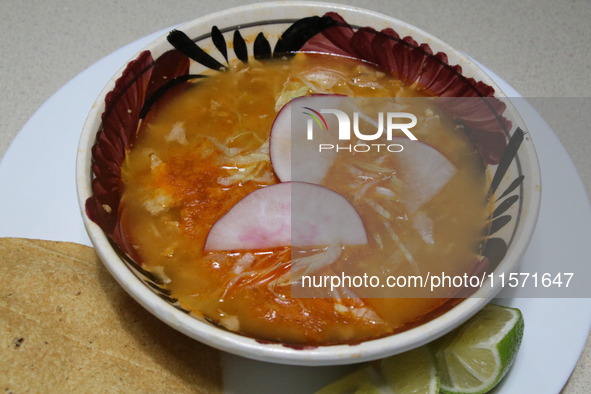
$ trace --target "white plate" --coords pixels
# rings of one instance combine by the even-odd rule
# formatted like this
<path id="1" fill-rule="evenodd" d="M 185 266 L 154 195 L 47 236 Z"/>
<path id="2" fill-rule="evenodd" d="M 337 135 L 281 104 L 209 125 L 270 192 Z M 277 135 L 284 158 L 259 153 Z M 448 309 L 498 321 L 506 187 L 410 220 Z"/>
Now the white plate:
<path id="1" fill-rule="evenodd" d="M 87 114 L 100 91 L 117 69 L 143 47 L 169 29 L 147 36 L 114 52 L 80 74 L 59 90 L 34 114 L 14 140 L 0 164 L 0 237 L 17 237 L 76 242 L 91 246 L 84 229 L 78 208 L 75 189 L 75 159 L 79 135 Z M 552 130 L 532 107 L 526 104 L 519 109 L 533 138 L 542 167 L 543 191 L 541 212 L 537 228 L 521 266 L 523 272 L 535 272 L 536 262 L 542 259 L 588 261 L 591 235 L 591 209 L 583 185 L 571 160 Z M 526 322 L 524 339 L 514 367 L 495 391 L 505 393 L 559 393 L 573 369 L 585 344 L 591 323 L 591 299 L 537 299 L 515 298 L 496 301 L 522 309 Z M 327 367 L 300 367 L 275 365 L 223 354 L 225 392 L 234 394 L 251 393 L 311 393 L 353 367 L 349 366 Z M 513 88 L 493 73 L 488 72 L 508 96 L 520 96 Z"/>

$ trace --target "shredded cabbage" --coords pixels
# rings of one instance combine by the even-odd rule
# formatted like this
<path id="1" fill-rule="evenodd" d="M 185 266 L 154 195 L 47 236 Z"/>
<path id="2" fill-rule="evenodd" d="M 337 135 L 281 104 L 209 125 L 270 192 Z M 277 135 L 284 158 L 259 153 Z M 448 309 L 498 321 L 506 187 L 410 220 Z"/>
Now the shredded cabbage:
<path id="1" fill-rule="evenodd" d="M 355 194 L 354 197 L 355 200 L 362 198 L 369 189 L 370 188 L 380 182 L 379 178 L 378 180 L 374 180 L 366 182 Z"/>
<path id="2" fill-rule="evenodd" d="M 309 274 L 317 271 L 324 267 L 328 266 L 336 261 L 340 255 L 342 251 L 342 247 L 340 238 L 337 238 L 330 244 L 323 258 L 319 260 L 314 261 L 305 269 L 304 274 Z"/>
<path id="3" fill-rule="evenodd" d="M 340 238 L 337 238 L 332 241 L 327 250 L 308 257 L 299 258 L 292 261 L 292 270 L 291 268 L 292 276 L 291 283 L 299 281 L 301 277 L 315 272 L 335 262 L 342 252 L 342 247 Z"/>
<path id="4" fill-rule="evenodd" d="M 388 199 L 393 199 L 393 200 L 398 198 L 398 196 L 395 192 L 388 188 L 378 186 L 377 188 L 376 186 L 375 192 L 377 195 L 382 196 Z"/>
<path id="5" fill-rule="evenodd" d="M 291 101 L 291 99 L 298 97 L 303 96 L 307 94 L 309 90 L 307 86 L 302 86 L 302 84 L 292 82 L 284 85 L 283 89 L 276 101 L 275 107 L 275 111 L 279 112 L 283 106 Z"/>
<path id="6" fill-rule="evenodd" d="M 344 165 L 349 171 L 352 175 L 360 177 L 364 175 L 363 171 L 347 163 L 344 164 Z"/>
<path id="7" fill-rule="evenodd" d="M 223 164 L 248 165 L 261 162 L 269 162 L 270 158 L 268 154 L 262 153 L 252 153 L 248 155 L 236 156 L 229 158 L 222 161 L 222 165 Z"/>
<path id="8" fill-rule="evenodd" d="M 235 274 L 240 274 L 244 269 L 249 267 L 254 261 L 255 260 L 255 256 L 251 253 L 247 253 L 239 259 L 234 266 L 233 270 Z"/>
<path id="9" fill-rule="evenodd" d="M 298 75 L 298 77 L 304 80 L 314 83 L 318 85 L 324 89 L 330 89 L 339 82 L 346 82 L 345 78 L 342 74 L 332 71 L 325 70 L 319 69 L 312 69 L 314 70 L 304 72 Z"/>
<path id="10" fill-rule="evenodd" d="M 403 189 L 404 187 L 404 183 L 401 179 L 394 177 L 392 179 L 391 177 L 390 183 L 392 187 L 393 191 L 399 194 Z"/>
<path id="11" fill-rule="evenodd" d="M 355 161 L 355 165 L 363 169 L 371 172 L 380 173 L 392 173 L 396 171 L 394 168 L 392 168 L 381 166 L 374 162 L 375 163 L 360 161 Z"/>
<path id="12" fill-rule="evenodd" d="M 415 274 L 420 275 L 420 270 L 416 262 L 411 254 L 387 221 L 383 220 L 383 223 L 392 239 L 396 244 L 405 257 L 408 261 Z"/>
<path id="13" fill-rule="evenodd" d="M 373 235 L 374 239 L 382 251 L 383 249 L 384 251 L 384 247 L 383 242 L 380 235 L 377 233 L 376 233 Z"/>
<path id="14" fill-rule="evenodd" d="M 269 155 L 269 139 L 263 142 L 263 144 L 254 152 L 257 153 L 263 153 Z"/>
<path id="15" fill-rule="evenodd" d="M 229 157 L 233 157 L 237 155 L 241 152 L 241 149 L 237 148 L 230 148 L 227 146 L 218 142 L 212 137 L 207 136 L 206 138 L 210 141 L 223 153 L 227 156 Z"/>
<path id="16" fill-rule="evenodd" d="M 413 226 L 421 236 L 424 242 L 428 244 L 434 244 L 433 233 L 434 227 L 434 223 L 423 211 L 419 211 L 415 213 L 413 221 Z"/>
<path id="17" fill-rule="evenodd" d="M 267 164 L 270 162 L 268 139 L 260 145 L 254 152 L 244 155 L 235 155 L 231 157 L 226 156 L 220 160 L 220 164 L 222 164 L 225 169 L 229 170 L 231 175 L 227 177 L 219 177 L 217 183 L 223 186 L 229 186 L 236 183 L 242 182 L 253 181 L 265 184 L 270 184 L 274 182 L 274 177 Z M 260 173 L 262 169 L 266 169 L 263 174 Z"/>
<path id="18" fill-rule="evenodd" d="M 242 137 L 248 136 L 249 138 L 247 139 L 255 139 L 261 141 L 262 141 L 262 139 L 258 134 L 253 131 L 249 131 L 247 130 L 235 135 L 231 136 L 226 139 L 225 144 L 228 145 L 238 139 Z"/>
<path id="19" fill-rule="evenodd" d="M 391 214 L 384 208 L 379 204 L 368 198 L 365 198 L 364 201 L 371 207 L 380 215 L 387 219 L 391 219 Z"/>

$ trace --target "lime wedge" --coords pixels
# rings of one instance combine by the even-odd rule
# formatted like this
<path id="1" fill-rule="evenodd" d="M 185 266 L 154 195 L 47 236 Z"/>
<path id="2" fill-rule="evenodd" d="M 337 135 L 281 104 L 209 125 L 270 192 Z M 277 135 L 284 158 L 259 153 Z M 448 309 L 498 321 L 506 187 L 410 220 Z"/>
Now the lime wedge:
<path id="1" fill-rule="evenodd" d="M 440 385 L 441 392 L 449 394 L 470 393 L 484 393 L 492 389 L 503 377 L 513 363 L 521 343 L 524 330 L 524 321 L 521 312 L 517 309 L 510 308 L 489 304 L 462 326 L 437 340 L 430 345 L 434 355 L 441 380 Z"/>
<path id="2" fill-rule="evenodd" d="M 426 346 L 364 365 L 316 392 L 318 394 L 435 394 L 440 391 L 447 394 L 484 393 L 490 390 L 501 380 L 513 363 L 521 343 L 524 329 L 524 321 L 521 312 L 516 309 L 489 304 L 464 324 L 455 330 Z"/>
<path id="3" fill-rule="evenodd" d="M 439 393 L 439 377 L 435 365 L 433 356 L 427 348 L 423 346 L 404 353 L 389 357 L 381 361 L 381 367 L 382 373 L 394 394 L 410 394 L 414 393 L 429 394 L 435 394 Z"/>
<path id="4" fill-rule="evenodd" d="M 363 367 L 352 372 L 331 383 L 315 393 L 316 394 L 380 394 L 384 392 L 381 387 L 383 387 L 383 380 L 371 364 L 364 364 Z"/>
<path id="5" fill-rule="evenodd" d="M 367 364 L 355 371 L 339 379 L 320 390 L 316 394 L 413 394 L 419 393 L 424 394 L 437 394 L 439 390 L 439 379 L 433 357 L 427 347 L 422 347 L 384 359 L 375 363 Z"/>

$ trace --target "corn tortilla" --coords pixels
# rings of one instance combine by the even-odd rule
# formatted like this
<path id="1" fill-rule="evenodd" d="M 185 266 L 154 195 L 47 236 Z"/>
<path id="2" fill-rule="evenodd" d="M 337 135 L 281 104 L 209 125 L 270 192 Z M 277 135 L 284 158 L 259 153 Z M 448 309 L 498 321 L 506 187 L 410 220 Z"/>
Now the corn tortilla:
<path id="1" fill-rule="evenodd" d="M 130 393 L 222 393 L 222 372 L 219 352 L 187 337 L 164 324 L 136 303 L 115 281 L 104 267 L 91 247 L 70 243 L 8 238 L 0 238 L 0 351 L 0 392 L 7 393 L 13 392 L 48 393 L 58 392 L 81 393 L 121 392 Z"/>

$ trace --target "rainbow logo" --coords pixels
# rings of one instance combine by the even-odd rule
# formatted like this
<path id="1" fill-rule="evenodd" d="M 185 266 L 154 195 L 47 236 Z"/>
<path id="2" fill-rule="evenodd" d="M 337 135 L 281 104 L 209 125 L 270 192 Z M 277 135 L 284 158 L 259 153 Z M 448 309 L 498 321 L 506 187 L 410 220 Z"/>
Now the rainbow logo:
<path id="1" fill-rule="evenodd" d="M 315 114 L 313 114 L 306 112 L 302 112 L 302 113 L 307 115 L 314 119 L 319 125 L 321 128 L 321 130 L 325 130 L 324 129 L 322 124 L 323 123 L 326 128 L 327 132 L 328 131 L 328 127 L 326 122 L 323 116 L 317 111 L 311 108 L 307 107 L 301 107 L 303 108 L 310 111 L 314 113 Z M 321 124 L 320 120 L 322 120 Z"/>

